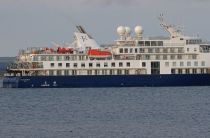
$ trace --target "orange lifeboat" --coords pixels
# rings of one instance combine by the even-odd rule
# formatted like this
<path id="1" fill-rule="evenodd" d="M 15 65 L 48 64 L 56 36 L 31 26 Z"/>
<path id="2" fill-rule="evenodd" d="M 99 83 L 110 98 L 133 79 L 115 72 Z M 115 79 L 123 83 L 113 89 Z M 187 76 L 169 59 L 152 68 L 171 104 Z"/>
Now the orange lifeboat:
<path id="1" fill-rule="evenodd" d="M 73 49 L 69 48 L 64 48 L 58 47 L 57 52 L 60 53 L 64 54 L 67 53 L 73 53 Z"/>
<path id="2" fill-rule="evenodd" d="M 88 55 L 91 56 L 103 57 L 106 56 L 111 56 L 111 52 L 103 50 L 95 49 L 91 49 L 88 51 Z"/>

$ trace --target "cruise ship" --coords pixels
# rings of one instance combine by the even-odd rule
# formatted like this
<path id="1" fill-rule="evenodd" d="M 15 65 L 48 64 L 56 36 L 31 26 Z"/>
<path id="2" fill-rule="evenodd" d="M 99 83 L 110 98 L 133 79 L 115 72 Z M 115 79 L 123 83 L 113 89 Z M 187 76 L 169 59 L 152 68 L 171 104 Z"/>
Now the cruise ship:
<path id="1" fill-rule="evenodd" d="M 30 48 L 20 51 L 14 62 L 7 67 L 7 72 L 4 76 L 3 83 L 3 87 L 8 88 L 61 88 L 84 87 L 160 87 L 183 86 L 210 86 L 210 43 L 201 39 L 198 36 L 194 37 L 186 36 L 180 28 L 165 21 L 162 15 L 158 18 L 161 26 L 168 34 L 168 37 L 144 37 L 142 26 L 135 26 L 133 33 L 129 27 L 121 26 L 117 27 L 117 34 L 119 35 L 119 39 L 107 45 L 98 45 L 94 39 L 88 34 L 82 26 L 76 26 L 77 30 L 74 34 L 74 41 L 68 47 L 62 46 L 34 48 Z"/>

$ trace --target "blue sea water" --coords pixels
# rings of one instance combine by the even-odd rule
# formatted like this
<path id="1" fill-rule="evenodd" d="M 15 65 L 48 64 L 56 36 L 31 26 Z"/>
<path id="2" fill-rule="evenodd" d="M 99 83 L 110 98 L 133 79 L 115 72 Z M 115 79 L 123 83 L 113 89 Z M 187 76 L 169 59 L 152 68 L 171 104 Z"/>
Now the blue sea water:
<path id="1" fill-rule="evenodd" d="M 119 138 L 185 138 L 206 138 L 210 137 L 210 87 L 167 87 L 165 88 L 88 88 L 56 89 L 8 89 L 0 88 L 0 138 Z"/>

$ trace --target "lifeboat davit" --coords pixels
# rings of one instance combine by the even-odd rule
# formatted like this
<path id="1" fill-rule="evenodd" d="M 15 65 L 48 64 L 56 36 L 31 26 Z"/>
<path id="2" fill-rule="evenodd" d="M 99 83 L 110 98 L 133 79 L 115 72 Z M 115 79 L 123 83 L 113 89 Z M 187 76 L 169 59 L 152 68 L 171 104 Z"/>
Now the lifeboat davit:
<path id="1" fill-rule="evenodd" d="M 108 51 L 97 49 L 91 49 L 88 51 L 88 55 L 94 57 L 104 57 L 111 56 L 112 55 L 110 51 Z"/>

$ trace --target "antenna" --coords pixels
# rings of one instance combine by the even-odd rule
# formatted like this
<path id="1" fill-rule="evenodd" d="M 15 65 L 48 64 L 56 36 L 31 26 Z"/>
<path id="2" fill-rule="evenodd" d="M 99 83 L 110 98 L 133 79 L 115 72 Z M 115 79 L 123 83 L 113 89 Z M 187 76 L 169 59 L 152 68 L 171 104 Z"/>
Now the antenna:
<path id="1" fill-rule="evenodd" d="M 180 29 L 181 28 L 174 25 L 167 23 L 164 19 L 164 18 L 163 14 L 160 14 L 160 16 L 158 18 L 160 22 L 160 26 L 167 32 L 169 33 L 171 38 L 182 37 L 183 35 L 183 31 Z"/>

